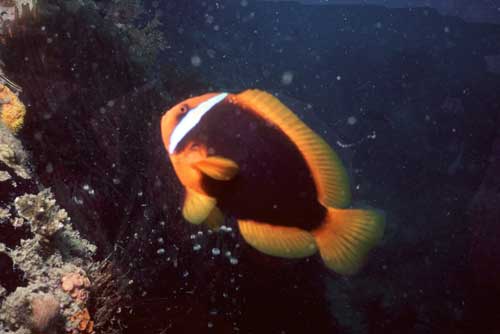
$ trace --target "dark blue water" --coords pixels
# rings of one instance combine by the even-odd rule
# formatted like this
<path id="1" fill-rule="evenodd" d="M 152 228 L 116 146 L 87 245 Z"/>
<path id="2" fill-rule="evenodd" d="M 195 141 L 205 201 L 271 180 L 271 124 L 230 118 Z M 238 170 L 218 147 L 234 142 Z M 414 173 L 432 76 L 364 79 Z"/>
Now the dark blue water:
<path id="1" fill-rule="evenodd" d="M 133 280 L 120 307 L 127 311 L 115 316 L 124 326 L 118 332 L 139 333 L 496 333 L 500 291 L 499 218 L 499 187 L 500 25 L 467 21 L 438 7 L 390 8 L 374 5 L 304 5 L 292 2 L 216 1 L 185 1 L 146 1 L 137 7 L 103 1 L 73 11 L 65 7 L 41 15 L 28 29 L 8 40 L 0 52 L 7 74 L 24 89 L 21 96 L 30 108 L 20 138 L 31 153 L 39 184 L 52 188 L 60 205 L 67 209 L 76 228 L 99 247 L 98 259 L 111 255 L 123 281 Z M 183 190 L 172 169 L 160 137 L 159 119 L 167 109 L 188 97 L 211 91 L 240 92 L 248 87 L 271 91 L 328 141 L 343 160 L 349 174 L 354 205 L 378 207 L 386 212 L 386 229 L 383 239 L 358 275 L 344 277 L 327 270 L 318 256 L 298 261 L 267 257 L 247 246 L 230 218 L 225 229 L 215 233 L 183 221 L 180 211 Z M 32 184 L 9 190 L 9 199 L 36 186 Z M 102 331 L 112 333 L 113 323 L 107 321 Z M 91 196 L 82 186 L 89 185 L 96 191 Z M 8 283 L 18 280 L 13 272 Z"/>

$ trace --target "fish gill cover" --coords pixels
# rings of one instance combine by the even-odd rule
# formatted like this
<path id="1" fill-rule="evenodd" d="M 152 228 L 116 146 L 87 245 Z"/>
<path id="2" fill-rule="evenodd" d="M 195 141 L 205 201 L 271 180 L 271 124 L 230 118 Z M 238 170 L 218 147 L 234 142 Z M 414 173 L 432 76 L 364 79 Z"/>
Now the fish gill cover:
<path id="1" fill-rule="evenodd" d="M 500 29 L 498 25 L 470 23 L 429 8 L 386 8 L 379 6 L 305 6 L 294 2 L 275 3 L 247 1 L 73 1 L 45 0 L 24 8 L 1 2 L 12 19 L 2 22 L 0 34 L 1 85 L 16 95 L 16 106 L 25 106 L 22 126 L 16 134 L 2 123 L 0 131 L 0 332 L 26 333 L 76 332 L 87 333 L 304 333 L 446 333 L 493 332 L 498 329 L 495 313 L 499 306 L 498 199 L 498 134 Z M 347 166 L 354 203 L 382 208 L 387 212 L 386 234 L 359 274 L 346 278 L 327 271 L 317 257 L 301 260 L 283 260 L 261 255 L 246 244 L 230 219 L 217 231 L 187 224 L 181 217 L 183 193 L 162 144 L 159 125 L 162 114 L 176 103 L 209 91 L 237 92 L 253 87 L 272 92 L 333 146 Z"/>

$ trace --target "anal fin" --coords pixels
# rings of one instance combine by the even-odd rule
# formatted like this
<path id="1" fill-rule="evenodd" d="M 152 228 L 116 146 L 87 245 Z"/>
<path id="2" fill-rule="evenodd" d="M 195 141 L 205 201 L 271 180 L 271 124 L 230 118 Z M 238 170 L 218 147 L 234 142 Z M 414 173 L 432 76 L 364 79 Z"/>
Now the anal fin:
<path id="1" fill-rule="evenodd" d="M 201 194 L 187 187 L 186 190 L 184 205 L 182 211 L 183 217 L 188 221 L 193 224 L 199 224 L 206 220 L 216 205 L 216 199 L 206 195 Z"/>
<path id="2" fill-rule="evenodd" d="M 313 254 L 317 251 L 315 240 L 311 233 L 294 227 L 278 226 L 268 224 L 249 220 L 238 220 L 240 232 L 246 242 L 261 252 L 269 255 L 286 258 L 301 258 L 309 256 Z"/>

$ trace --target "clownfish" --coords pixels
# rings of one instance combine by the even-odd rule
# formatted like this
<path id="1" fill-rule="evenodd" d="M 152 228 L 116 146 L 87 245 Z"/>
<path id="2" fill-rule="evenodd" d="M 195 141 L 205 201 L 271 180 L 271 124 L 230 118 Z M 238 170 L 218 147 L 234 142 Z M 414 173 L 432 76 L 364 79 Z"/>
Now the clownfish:
<path id="1" fill-rule="evenodd" d="M 304 258 L 319 252 L 326 266 L 341 274 L 353 274 L 360 268 L 369 252 L 383 236 L 385 216 L 380 210 L 349 208 L 351 197 L 347 173 L 340 159 L 330 146 L 273 95 L 259 90 L 247 90 L 238 94 L 222 93 L 212 93 L 190 98 L 174 106 L 162 116 L 161 123 L 162 140 L 176 174 L 185 189 L 185 196 L 182 212 L 184 218 L 192 224 L 206 223 L 210 228 L 216 228 L 224 222 L 224 216 L 229 215 L 237 219 L 240 233 L 245 241 L 260 252 L 273 256 L 288 258 Z"/>

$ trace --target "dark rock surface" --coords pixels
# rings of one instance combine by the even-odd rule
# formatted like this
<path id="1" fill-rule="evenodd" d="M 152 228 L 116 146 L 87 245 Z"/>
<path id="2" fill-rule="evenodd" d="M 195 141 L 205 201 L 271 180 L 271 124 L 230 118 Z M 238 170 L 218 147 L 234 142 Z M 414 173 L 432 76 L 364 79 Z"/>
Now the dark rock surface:
<path id="1" fill-rule="evenodd" d="M 496 254 L 488 251 L 499 235 L 489 209 L 498 186 L 493 165 L 499 150 L 491 150 L 498 128 L 500 79 L 484 58 L 500 54 L 500 26 L 468 23 L 429 9 L 402 10 L 370 6 L 333 6 L 326 8 L 287 3 L 258 3 L 243 1 L 198 2 L 192 1 L 145 2 L 146 13 L 132 22 L 138 25 L 159 10 L 166 44 L 153 64 L 131 56 L 127 39 L 117 30 L 118 19 L 104 2 L 94 9 L 62 10 L 49 20 L 37 22 L 0 48 L 7 74 L 24 89 L 21 97 L 30 108 L 20 137 L 32 156 L 34 171 L 42 185 L 51 187 L 59 204 L 68 211 L 75 225 L 85 237 L 97 244 L 101 258 L 110 254 L 130 282 L 128 291 L 136 297 L 123 307 L 122 320 L 131 332 L 304 333 L 313 330 L 318 333 L 394 333 L 468 333 L 471 328 L 493 330 L 492 318 L 482 318 L 480 301 L 486 296 L 494 307 L 496 280 L 481 280 L 500 271 L 495 265 Z M 360 274 L 346 279 L 325 271 L 317 257 L 302 261 L 275 260 L 252 251 L 241 239 L 234 225 L 214 234 L 181 221 L 179 210 L 182 193 L 162 146 L 158 126 L 161 113 L 175 102 L 210 89 L 241 90 L 250 86 L 272 91 L 303 107 L 303 117 L 323 134 L 349 165 L 355 204 L 365 203 L 384 209 L 388 216 L 386 237 Z M 485 203 L 486 210 L 467 215 L 479 203 Z M 481 292 L 479 284 L 488 284 L 491 294 Z"/>

